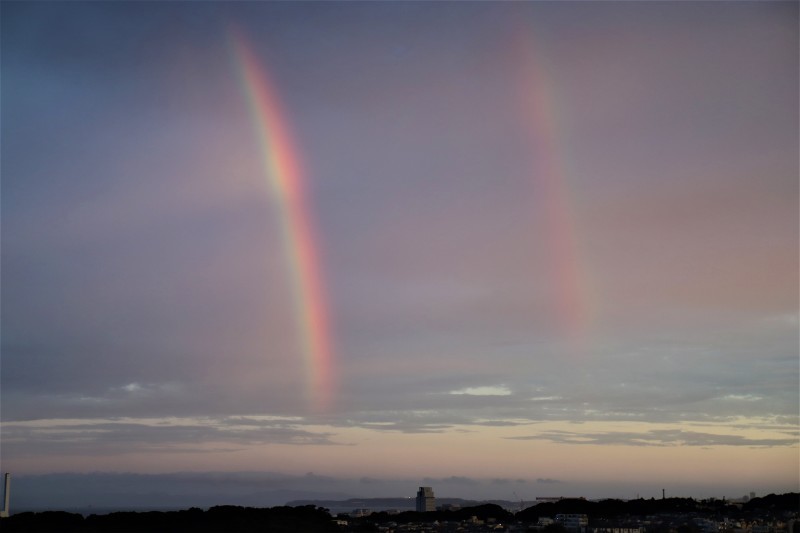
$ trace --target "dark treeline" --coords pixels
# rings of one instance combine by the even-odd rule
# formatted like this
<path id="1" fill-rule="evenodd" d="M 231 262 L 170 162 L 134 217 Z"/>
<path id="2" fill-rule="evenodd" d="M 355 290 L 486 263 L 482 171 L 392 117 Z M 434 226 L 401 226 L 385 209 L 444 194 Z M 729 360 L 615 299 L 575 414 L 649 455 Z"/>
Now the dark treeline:
<path id="1" fill-rule="evenodd" d="M 474 516 L 481 520 L 493 518 L 500 522 L 506 522 L 515 519 L 515 515 L 496 504 L 485 504 L 481 505 L 452 510 L 439 510 L 431 512 L 425 512 L 407 511 L 399 513 L 378 512 L 371 514 L 363 520 L 378 523 L 395 522 L 400 524 L 441 521 L 460 521 L 467 520 Z"/>
<path id="2" fill-rule="evenodd" d="M 65 533 L 136 532 L 176 532 L 180 531 L 203 532 L 273 532 L 278 533 L 301 532 L 318 533 L 339 531 L 327 510 L 313 506 L 291 507 L 256 508 L 233 506 L 217 506 L 204 511 L 198 508 L 179 511 L 155 512 L 117 512 L 104 515 L 91 515 L 84 518 L 81 514 L 53 511 L 36 513 L 30 512 L 16 514 L 0 520 L 0 529 L 4 533 L 20 532 L 31 533 L 44 533 L 61 532 Z"/>
<path id="3" fill-rule="evenodd" d="M 80 514 L 57 511 L 20 513 L 0 520 L 0 529 L 4 533 L 27 532 L 99 533 L 104 532 L 169 532 L 182 531 L 205 532 L 298 532 L 311 533 L 340 531 L 327 509 L 313 505 L 258 508 L 233 506 L 219 506 L 204 510 L 197 508 L 179 511 L 154 512 L 120 512 L 84 517 Z M 541 517 L 553 517 L 558 514 L 586 514 L 593 520 L 609 520 L 640 516 L 695 513 L 712 516 L 743 517 L 756 515 L 760 517 L 778 516 L 786 512 L 800 512 L 800 493 L 788 493 L 752 499 L 743 505 L 736 505 L 724 500 L 698 500 L 683 498 L 590 501 L 583 499 L 565 499 L 555 502 L 544 502 L 514 514 L 495 504 L 486 504 L 452 510 L 421 513 L 412 511 L 398 513 L 378 512 L 359 519 L 349 519 L 352 526 L 369 526 L 388 522 L 405 523 L 443 521 L 458 522 L 475 517 L 482 520 L 495 519 L 499 524 L 514 521 L 534 523 Z"/>
<path id="4" fill-rule="evenodd" d="M 756 513 L 762 516 L 789 511 L 800 512 L 800 493 L 787 493 L 779 495 L 772 494 L 764 497 L 754 498 L 740 506 L 722 499 L 695 500 L 691 498 L 641 499 L 624 501 L 616 500 L 589 501 L 584 499 L 565 499 L 554 502 L 544 502 L 516 513 L 515 518 L 525 522 L 535 522 L 540 517 L 552 517 L 558 514 L 566 514 L 570 513 L 585 514 L 591 517 L 611 519 L 629 516 L 641 516 L 684 513 L 701 513 L 707 515 L 722 515 L 732 517 L 745 516 Z"/>

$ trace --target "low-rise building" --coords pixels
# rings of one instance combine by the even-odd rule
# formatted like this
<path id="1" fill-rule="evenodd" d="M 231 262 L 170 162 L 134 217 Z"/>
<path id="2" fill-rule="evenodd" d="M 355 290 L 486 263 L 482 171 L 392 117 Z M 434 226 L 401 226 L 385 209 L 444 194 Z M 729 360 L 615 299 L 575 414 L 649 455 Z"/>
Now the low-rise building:
<path id="1" fill-rule="evenodd" d="M 588 516 L 585 514 L 558 514 L 555 518 L 555 522 L 563 527 L 570 532 L 579 532 L 583 533 L 588 525 Z"/>

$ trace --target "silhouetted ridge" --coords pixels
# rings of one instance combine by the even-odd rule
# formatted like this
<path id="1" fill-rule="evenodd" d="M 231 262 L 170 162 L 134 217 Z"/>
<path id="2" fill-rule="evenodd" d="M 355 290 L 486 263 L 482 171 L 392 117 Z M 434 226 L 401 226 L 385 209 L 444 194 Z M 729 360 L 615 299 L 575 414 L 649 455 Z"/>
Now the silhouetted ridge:
<path id="1" fill-rule="evenodd" d="M 584 499 L 564 499 L 554 502 L 544 502 L 521 511 L 515 515 L 518 520 L 534 522 L 540 517 L 553 517 L 558 514 L 585 514 L 595 518 L 616 518 L 628 516 L 641 516 L 682 513 L 724 514 L 733 515 L 760 510 L 779 512 L 789 511 L 800 512 L 800 493 L 788 493 L 780 495 L 771 494 L 762 498 L 755 498 L 740 507 L 724 500 L 695 500 L 691 498 L 639 499 L 626 501 L 616 500 L 589 501 Z"/>
<path id="2" fill-rule="evenodd" d="M 86 518 L 79 514 L 62 512 L 20 513 L 1 520 L 3 533 L 25 532 L 30 533 L 49 533 L 57 531 L 63 533 L 137 532 L 160 533 L 184 531 L 201 532 L 234 532 L 243 533 L 256 532 L 293 533 L 297 532 L 320 533 L 339 531 L 327 510 L 313 506 L 260 508 L 232 506 L 216 506 L 206 511 L 196 508 L 179 511 L 157 512 L 117 512 L 104 515 L 91 515 Z"/>
<path id="3" fill-rule="evenodd" d="M 514 514 L 495 504 L 484 504 L 480 505 L 451 510 L 441 510 L 425 512 L 407 511 L 393 514 L 386 512 L 371 513 L 366 519 L 371 522 L 378 523 L 395 522 L 401 524 L 440 521 L 459 521 L 468 520 L 472 517 L 482 520 L 493 518 L 500 522 L 505 522 L 515 519 Z"/>
<path id="4" fill-rule="evenodd" d="M 261 532 L 284 533 L 292 532 L 315 533 L 374 530 L 377 524 L 395 522 L 399 524 L 468 521 L 473 517 L 485 521 L 493 520 L 498 523 L 520 522 L 534 524 L 541 517 L 553 518 L 559 514 L 585 514 L 589 516 L 590 527 L 605 526 L 605 521 L 659 515 L 668 517 L 670 522 L 675 517 L 693 517 L 767 518 L 790 515 L 794 521 L 800 511 L 800 493 L 789 493 L 752 499 L 743 505 L 724 500 L 697 500 L 686 498 L 588 501 L 584 499 L 565 499 L 554 502 L 544 502 L 513 514 L 497 504 L 487 503 L 459 509 L 424 512 L 408 511 L 399 513 L 379 512 L 360 518 L 348 518 L 349 525 L 341 528 L 337 525 L 327 509 L 314 505 L 257 508 L 226 505 L 213 507 L 206 511 L 196 508 L 178 511 L 116 512 L 105 515 L 91 515 L 85 518 L 80 514 L 58 511 L 18 513 L 0 520 L 0 529 L 4 533 L 24 532 L 28 533 L 51 532 L 69 533 L 142 532 L 152 533 L 185 531 L 198 532 Z M 559 524 L 552 524 L 544 529 L 544 533 L 557 533 L 564 530 Z M 692 530 L 682 518 L 677 531 Z M 665 526 L 652 531 L 673 531 L 673 526 Z"/>
<path id="5" fill-rule="evenodd" d="M 772 494 L 762 497 L 757 497 L 749 500 L 743 507 L 747 511 L 764 510 L 783 511 L 800 510 L 800 493 L 788 493 L 778 495 Z"/>

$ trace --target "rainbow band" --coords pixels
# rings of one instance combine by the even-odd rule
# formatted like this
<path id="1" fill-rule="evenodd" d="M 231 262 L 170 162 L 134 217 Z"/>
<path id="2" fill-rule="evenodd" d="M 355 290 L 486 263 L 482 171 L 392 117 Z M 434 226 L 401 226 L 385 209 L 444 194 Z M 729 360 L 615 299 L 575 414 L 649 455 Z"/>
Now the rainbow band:
<path id="1" fill-rule="evenodd" d="M 550 278 L 554 284 L 554 311 L 558 321 L 564 331 L 581 348 L 591 319 L 588 285 L 581 255 L 565 157 L 562 151 L 563 143 L 559 132 L 560 121 L 556 120 L 557 102 L 551 84 L 551 77 L 537 55 L 538 46 L 532 37 L 530 30 L 522 29 L 518 34 L 517 48 L 522 69 L 522 86 L 525 90 L 523 106 L 532 142 L 537 191 L 543 208 L 544 221 L 547 226 L 547 247 L 552 269 Z"/>
<path id="2" fill-rule="evenodd" d="M 290 274 L 294 308 L 294 319 L 297 326 L 306 368 L 309 403 L 313 410 L 320 411 L 329 407 L 334 392 L 333 365 L 333 353 L 325 294 L 321 277 L 317 241 L 312 220 L 312 213 L 307 204 L 303 172 L 298 154 L 276 92 L 254 53 L 239 31 L 230 31 L 239 71 L 263 157 L 263 170 L 268 181 L 278 210 L 285 256 Z"/>

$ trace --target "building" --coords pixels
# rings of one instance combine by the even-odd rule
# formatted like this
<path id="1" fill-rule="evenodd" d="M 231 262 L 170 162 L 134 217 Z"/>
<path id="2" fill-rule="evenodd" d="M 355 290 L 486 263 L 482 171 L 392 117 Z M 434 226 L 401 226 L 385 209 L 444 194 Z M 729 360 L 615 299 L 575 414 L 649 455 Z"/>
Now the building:
<path id="1" fill-rule="evenodd" d="M 4 480 L 4 505 L 2 510 L 0 510 L 0 517 L 5 518 L 10 516 L 9 506 L 10 494 L 10 487 L 11 473 L 5 473 Z"/>
<path id="2" fill-rule="evenodd" d="M 637 526 L 633 527 L 624 526 L 622 527 L 611 527 L 589 528 L 594 533 L 645 533 L 645 529 L 641 526 Z"/>
<path id="3" fill-rule="evenodd" d="M 461 509 L 461 505 L 456 503 L 447 503 L 437 507 L 437 510 L 446 511 L 456 511 Z"/>
<path id="4" fill-rule="evenodd" d="M 430 487 L 419 487 L 416 498 L 416 512 L 430 512 L 435 511 L 435 499 L 433 489 Z"/>
<path id="5" fill-rule="evenodd" d="M 583 532 L 588 525 L 588 516 L 584 514 L 557 514 L 554 521 L 564 527 L 564 529 L 570 532 Z"/>

